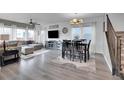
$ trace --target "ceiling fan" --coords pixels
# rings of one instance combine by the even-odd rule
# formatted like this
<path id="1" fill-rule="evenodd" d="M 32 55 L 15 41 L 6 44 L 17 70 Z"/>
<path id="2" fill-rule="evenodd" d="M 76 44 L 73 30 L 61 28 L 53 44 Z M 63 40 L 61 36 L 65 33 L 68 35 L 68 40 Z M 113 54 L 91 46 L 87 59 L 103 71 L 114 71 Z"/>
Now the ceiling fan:
<path id="1" fill-rule="evenodd" d="M 41 25 L 37 23 L 32 21 L 32 19 L 30 19 L 29 24 L 30 25 L 35 25 L 33 26 L 37 25 Z"/>

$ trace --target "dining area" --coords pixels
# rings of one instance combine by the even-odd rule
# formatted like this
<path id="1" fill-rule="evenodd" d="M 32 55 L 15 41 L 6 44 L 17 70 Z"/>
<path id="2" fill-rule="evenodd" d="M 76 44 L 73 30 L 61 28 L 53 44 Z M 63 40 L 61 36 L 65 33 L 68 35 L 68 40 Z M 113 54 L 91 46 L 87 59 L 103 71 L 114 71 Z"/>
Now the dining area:
<path id="1" fill-rule="evenodd" d="M 65 59 L 70 59 L 68 60 L 72 61 L 79 60 L 77 61 L 81 63 L 84 62 L 86 63 L 90 58 L 90 52 L 91 40 L 85 39 L 80 39 L 76 40 L 63 40 L 62 45 L 62 58 Z"/>

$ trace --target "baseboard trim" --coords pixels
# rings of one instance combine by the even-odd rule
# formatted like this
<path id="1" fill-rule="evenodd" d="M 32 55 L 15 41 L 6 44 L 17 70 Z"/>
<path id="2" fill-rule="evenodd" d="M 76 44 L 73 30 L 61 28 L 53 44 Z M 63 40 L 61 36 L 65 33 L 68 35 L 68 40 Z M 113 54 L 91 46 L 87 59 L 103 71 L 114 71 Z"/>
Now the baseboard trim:
<path id="1" fill-rule="evenodd" d="M 108 61 L 105 55 L 103 54 L 105 60 L 111 72 L 112 72 L 112 68 L 108 62 Z"/>
<path id="2" fill-rule="evenodd" d="M 108 67 L 111 72 L 112 72 L 112 68 L 108 62 L 107 58 L 106 57 L 103 53 L 96 53 L 99 54 L 103 55 L 103 56 Z"/>

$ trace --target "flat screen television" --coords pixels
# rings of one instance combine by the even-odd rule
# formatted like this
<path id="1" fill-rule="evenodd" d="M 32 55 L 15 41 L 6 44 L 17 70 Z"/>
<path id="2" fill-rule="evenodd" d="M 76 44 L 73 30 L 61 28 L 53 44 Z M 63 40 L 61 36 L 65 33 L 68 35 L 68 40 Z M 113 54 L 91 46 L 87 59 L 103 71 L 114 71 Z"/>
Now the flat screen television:
<path id="1" fill-rule="evenodd" d="M 59 38 L 59 31 L 57 30 L 51 30 L 53 31 L 48 31 L 48 38 Z"/>

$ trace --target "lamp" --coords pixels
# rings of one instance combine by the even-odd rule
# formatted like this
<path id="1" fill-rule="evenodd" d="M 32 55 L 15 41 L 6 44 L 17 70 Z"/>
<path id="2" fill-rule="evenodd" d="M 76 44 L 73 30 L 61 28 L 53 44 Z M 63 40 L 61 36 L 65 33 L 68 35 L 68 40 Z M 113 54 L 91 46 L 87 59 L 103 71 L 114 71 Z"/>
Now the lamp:
<path id="1" fill-rule="evenodd" d="M 3 46 L 5 52 L 6 50 L 6 45 L 5 40 L 9 40 L 9 34 L 1 34 L 0 36 L 0 40 L 3 40 Z"/>

